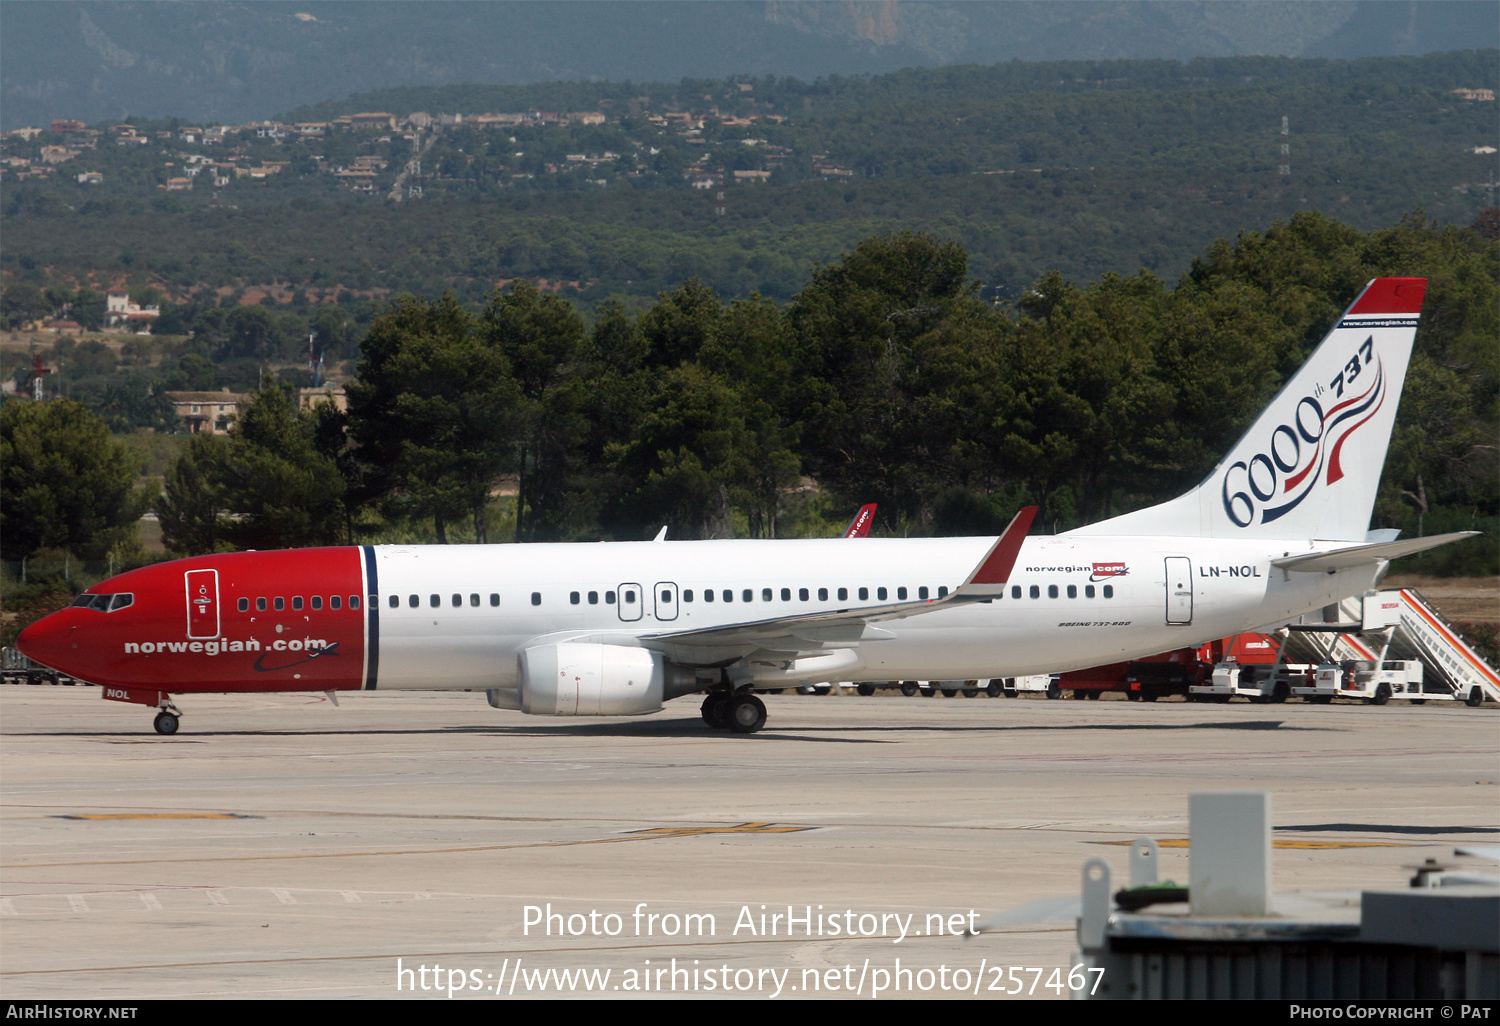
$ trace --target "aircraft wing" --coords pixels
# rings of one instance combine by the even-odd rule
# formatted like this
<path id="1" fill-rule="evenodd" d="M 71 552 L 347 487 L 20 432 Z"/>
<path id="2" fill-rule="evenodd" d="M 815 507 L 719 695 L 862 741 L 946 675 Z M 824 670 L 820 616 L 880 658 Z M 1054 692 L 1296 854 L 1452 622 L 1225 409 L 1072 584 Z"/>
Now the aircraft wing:
<path id="1" fill-rule="evenodd" d="M 1304 554 L 1271 560 L 1272 565 L 1283 570 L 1307 572 L 1330 572 L 1388 560 L 1433 548 L 1475 535 L 1481 532 L 1467 531 L 1407 540 L 1357 545 L 1320 553 Z"/>
<path id="2" fill-rule="evenodd" d="M 899 619 L 974 602 L 988 601 L 1002 593 L 1038 507 L 1023 508 L 961 585 L 943 598 L 859 606 L 689 630 L 656 632 L 639 636 L 639 641 L 685 649 L 742 649 L 746 646 L 765 650 L 793 652 L 854 646 L 865 641 L 876 641 L 894 636 L 875 625 L 881 621 Z"/>

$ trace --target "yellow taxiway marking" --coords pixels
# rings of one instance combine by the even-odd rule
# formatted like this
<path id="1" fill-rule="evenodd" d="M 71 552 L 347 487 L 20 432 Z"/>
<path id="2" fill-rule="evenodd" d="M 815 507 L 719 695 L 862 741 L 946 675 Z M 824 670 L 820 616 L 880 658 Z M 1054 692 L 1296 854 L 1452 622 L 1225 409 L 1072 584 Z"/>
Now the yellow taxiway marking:
<path id="1" fill-rule="evenodd" d="M 1302 849 L 1306 850 L 1381 847 L 1412 847 L 1412 842 L 1352 842 L 1328 841 L 1273 840 L 1272 847 L 1278 849 Z M 1156 839 L 1156 843 L 1159 848 L 1190 848 L 1189 839 Z M 1118 840 L 1097 842 L 1101 844 L 1127 846 L 1135 842 Z"/>
<path id="2" fill-rule="evenodd" d="M 804 831 L 816 828 L 807 826 L 780 826 L 770 823 L 759 823 L 751 822 L 725 827 L 659 827 L 627 832 L 633 835 L 645 835 L 661 837 L 677 837 L 707 834 L 744 833 L 786 833 Z"/>
<path id="3" fill-rule="evenodd" d="M 469 853 L 616 843 L 708 834 L 759 834 L 792 832 L 819 829 L 815 826 L 780 826 L 770 823 L 745 823 L 726 827 L 665 827 L 629 832 L 621 836 L 560 841 L 543 841 L 422 849 L 319 852 L 275 855 L 249 855 L 52 862 L 33 862 L 4 864 L 1 868 L 150 864 L 299 860 L 306 859 L 380 857 Z"/>
<path id="4" fill-rule="evenodd" d="M 262 817 L 245 814 L 225 813 L 154 813 L 150 814 L 62 814 L 52 817 L 73 820 L 151 820 L 174 819 L 249 819 Z"/>

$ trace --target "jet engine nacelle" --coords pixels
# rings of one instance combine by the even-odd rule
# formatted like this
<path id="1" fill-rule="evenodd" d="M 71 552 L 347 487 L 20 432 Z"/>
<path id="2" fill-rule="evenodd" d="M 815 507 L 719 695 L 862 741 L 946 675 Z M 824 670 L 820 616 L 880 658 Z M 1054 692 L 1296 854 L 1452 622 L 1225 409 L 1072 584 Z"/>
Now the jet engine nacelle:
<path id="1" fill-rule="evenodd" d="M 520 654 L 520 710 L 538 715 L 631 715 L 659 712 L 664 700 L 669 667 L 661 654 L 634 647 L 584 643 L 568 643 L 531 647 Z"/>

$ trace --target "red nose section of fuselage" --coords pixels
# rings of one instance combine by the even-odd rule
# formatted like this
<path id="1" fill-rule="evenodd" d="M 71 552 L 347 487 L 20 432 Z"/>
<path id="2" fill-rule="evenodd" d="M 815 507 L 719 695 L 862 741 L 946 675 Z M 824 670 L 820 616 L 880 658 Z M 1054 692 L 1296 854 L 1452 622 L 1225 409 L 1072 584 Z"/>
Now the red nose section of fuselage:
<path id="1" fill-rule="evenodd" d="M 81 666 L 74 636 L 79 619 L 74 609 L 68 608 L 49 615 L 25 628 L 17 639 L 17 647 L 28 658 L 43 665 L 82 679 L 89 679 L 77 671 Z"/>
<path id="2" fill-rule="evenodd" d="M 84 593 L 95 598 L 51 614 L 25 629 L 16 644 L 28 658 L 81 680 L 103 685 L 155 688 L 174 693 L 350 689 L 362 687 L 367 674 L 366 641 L 374 582 L 366 582 L 363 550 L 349 547 L 197 557 L 143 568 L 105 581 Z"/>

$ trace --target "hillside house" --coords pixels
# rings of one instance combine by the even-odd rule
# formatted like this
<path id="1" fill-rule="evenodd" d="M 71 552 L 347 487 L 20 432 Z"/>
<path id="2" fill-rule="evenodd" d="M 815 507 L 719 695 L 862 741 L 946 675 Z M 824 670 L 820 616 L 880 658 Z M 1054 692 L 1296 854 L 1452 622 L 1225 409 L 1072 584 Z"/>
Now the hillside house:
<path id="1" fill-rule="evenodd" d="M 171 391 L 164 393 L 173 406 L 176 413 L 191 434 L 207 433 L 222 434 L 227 433 L 237 414 L 238 406 L 249 401 L 250 396 L 232 393 L 226 388 L 220 392 L 202 391 Z"/>
<path id="2" fill-rule="evenodd" d="M 161 314 L 158 306 L 143 307 L 131 301 L 128 292 L 123 290 L 109 290 L 106 296 L 106 310 L 104 318 L 106 328 L 124 328 L 140 334 L 149 334 L 152 322 Z"/>

